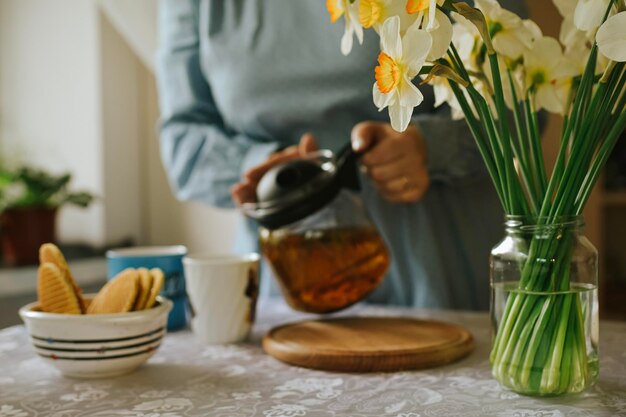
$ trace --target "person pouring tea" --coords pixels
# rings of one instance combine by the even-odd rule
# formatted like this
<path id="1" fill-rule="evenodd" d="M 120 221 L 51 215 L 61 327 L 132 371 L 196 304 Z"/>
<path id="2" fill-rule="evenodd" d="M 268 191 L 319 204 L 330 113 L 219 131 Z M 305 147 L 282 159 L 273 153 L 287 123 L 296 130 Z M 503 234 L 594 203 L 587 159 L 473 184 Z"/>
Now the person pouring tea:
<path id="1" fill-rule="evenodd" d="M 368 298 L 368 302 L 418 307 L 487 310 L 489 303 L 488 255 L 502 234 L 501 226 L 503 214 L 483 162 L 464 121 L 452 121 L 448 107 L 435 108 L 432 88 L 421 88 L 426 100 L 417 108 L 410 127 L 400 134 L 392 129 L 385 113 L 378 112 L 371 99 L 373 72 L 379 52 L 378 39 L 374 32 L 366 31 L 363 45 L 353 48 L 349 60 L 341 54 L 339 46 L 343 28 L 330 24 L 324 1 L 300 1 L 282 0 L 258 1 L 160 0 L 160 46 L 157 69 L 162 119 L 160 136 L 161 154 L 172 188 L 179 199 L 200 201 L 217 207 L 230 208 L 255 200 L 256 185 L 266 171 L 277 164 L 300 157 L 317 148 L 337 151 L 350 141 L 354 150 L 360 155 L 360 192 L 368 210 L 392 257 L 386 278 Z M 258 226 L 253 220 L 242 218 L 236 236 L 237 251 L 258 251 Z M 270 268 L 263 267 L 261 297 L 274 292 Z M 509 10 L 523 12 L 521 2 L 508 1 Z"/>

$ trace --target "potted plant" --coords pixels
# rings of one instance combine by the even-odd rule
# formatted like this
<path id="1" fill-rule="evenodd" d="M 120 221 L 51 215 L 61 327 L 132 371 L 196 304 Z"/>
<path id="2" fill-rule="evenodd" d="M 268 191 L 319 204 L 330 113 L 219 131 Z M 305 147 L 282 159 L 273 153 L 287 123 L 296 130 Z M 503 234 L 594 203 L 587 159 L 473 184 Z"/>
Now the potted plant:
<path id="1" fill-rule="evenodd" d="M 82 207 L 87 207 L 93 200 L 93 195 L 85 191 L 71 192 L 68 187 L 72 177 L 69 173 L 54 175 L 40 169 L 27 166 L 23 166 L 15 169 L 0 168 L 0 240 L 5 266 L 14 266 L 32 264 L 38 262 L 38 249 L 43 242 L 56 242 L 56 232 L 55 227 L 58 208 L 66 204 Z"/>

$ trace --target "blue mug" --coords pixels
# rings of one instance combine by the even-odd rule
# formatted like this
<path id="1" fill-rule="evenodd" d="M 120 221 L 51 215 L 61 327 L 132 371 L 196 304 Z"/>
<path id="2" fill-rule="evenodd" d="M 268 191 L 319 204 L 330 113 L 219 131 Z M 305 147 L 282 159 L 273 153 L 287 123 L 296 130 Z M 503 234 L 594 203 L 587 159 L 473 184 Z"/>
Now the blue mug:
<path id="1" fill-rule="evenodd" d="M 107 262 L 107 280 L 111 279 L 126 268 L 160 268 L 165 276 L 165 281 L 161 295 L 173 301 L 173 308 L 168 315 L 167 330 L 175 330 L 185 327 L 187 322 L 187 299 L 182 259 L 187 253 L 187 248 L 181 245 L 174 246 L 154 246 L 121 248 L 109 250 L 106 254 Z"/>

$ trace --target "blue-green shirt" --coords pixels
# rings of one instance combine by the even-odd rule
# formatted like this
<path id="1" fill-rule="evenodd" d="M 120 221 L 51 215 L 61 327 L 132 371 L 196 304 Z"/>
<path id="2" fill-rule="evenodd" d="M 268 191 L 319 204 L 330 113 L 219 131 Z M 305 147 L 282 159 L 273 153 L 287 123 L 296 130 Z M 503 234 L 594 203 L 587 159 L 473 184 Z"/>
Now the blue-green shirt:
<path id="1" fill-rule="evenodd" d="M 160 51 L 158 57 L 158 78 L 162 116 L 161 153 L 173 189 L 180 200 L 197 200 L 220 207 L 233 207 L 229 190 L 248 169 L 262 162 L 278 148 L 297 143 L 304 132 L 313 132 L 322 148 L 336 150 L 348 143 L 353 125 L 366 120 L 389 121 L 386 112 L 378 112 L 372 101 L 373 71 L 379 51 L 378 36 L 372 31 L 366 31 L 363 46 L 356 44 L 347 58 L 339 52 L 344 23 L 331 24 L 323 0 L 160 0 Z M 363 198 L 392 255 L 392 262 L 386 278 L 369 300 L 380 303 L 436 308 L 486 309 L 489 303 L 488 266 L 490 248 L 502 237 L 502 211 L 477 149 L 464 121 L 452 121 L 446 107 L 434 109 L 432 89 L 421 87 L 426 99 L 413 115 L 426 140 L 431 187 L 421 201 L 409 204 L 391 204 L 380 196 L 366 177 L 361 178 Z M 259 250 L 255 225 L 243 220 L 236 241 L 238 251 Z M 262 295 L 270 292 L 269 268 L 264 268 Z"/>

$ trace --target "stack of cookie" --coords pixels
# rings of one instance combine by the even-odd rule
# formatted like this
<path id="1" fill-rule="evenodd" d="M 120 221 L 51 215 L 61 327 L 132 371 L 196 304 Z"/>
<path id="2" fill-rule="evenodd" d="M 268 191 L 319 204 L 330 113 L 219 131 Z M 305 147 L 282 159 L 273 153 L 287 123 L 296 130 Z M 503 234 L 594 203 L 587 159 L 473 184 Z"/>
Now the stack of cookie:
<path id="1" fill-rule="evenodd" d="M 39 254 L 40 260 L 40 266 L 38 272 L 38 300 L 41 311 L 52 313 L 77 314 L 101 314 L 120 313 L 148 309 L 154 306 L 156 299 L 164 284 L 164 274 L 160 269 L 130 268 L 121 272 L 106 284 L 102 288 L 94 298 L 90 300 L 82 296 L 82 292 L 77 284 L 63 255 L 59 248 L 53 244 L 48 243 L 41 246 Z"/>

